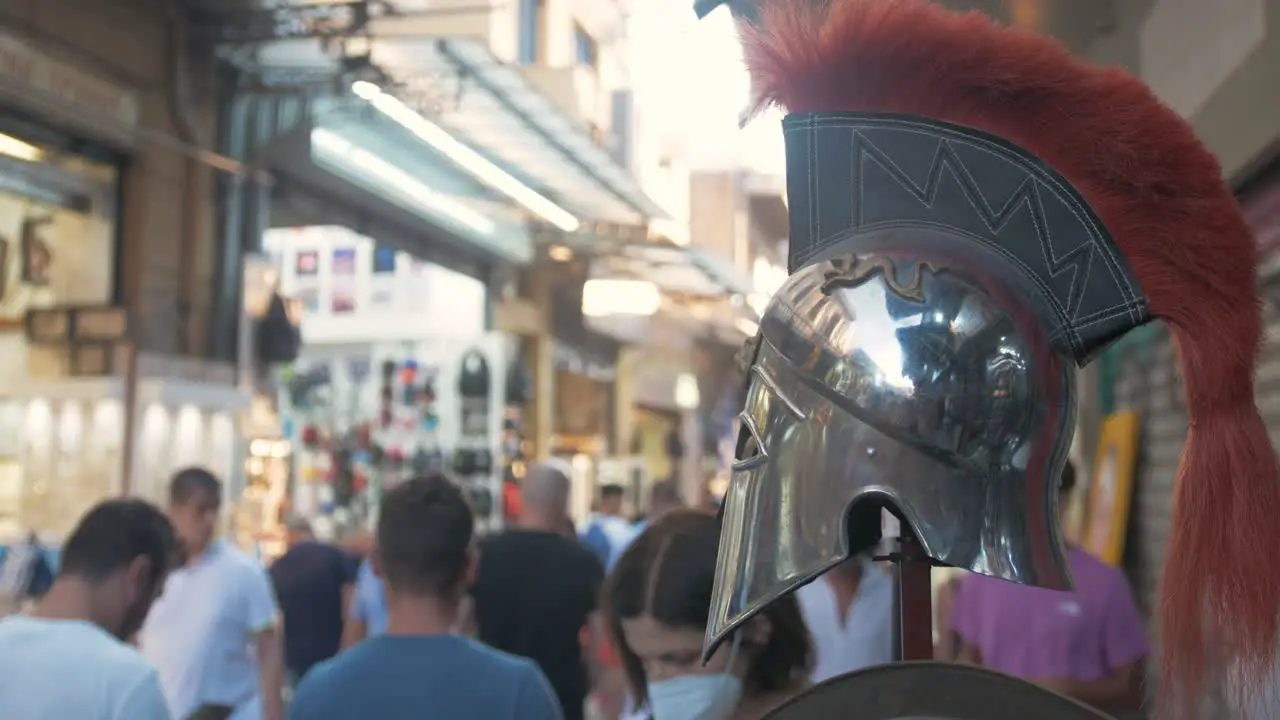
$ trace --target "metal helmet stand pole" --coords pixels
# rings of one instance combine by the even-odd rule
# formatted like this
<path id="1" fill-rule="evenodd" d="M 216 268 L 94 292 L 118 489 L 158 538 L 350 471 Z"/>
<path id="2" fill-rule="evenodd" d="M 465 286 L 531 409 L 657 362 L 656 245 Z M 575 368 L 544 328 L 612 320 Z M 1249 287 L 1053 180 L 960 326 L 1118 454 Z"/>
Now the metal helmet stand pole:
<path id="1" fill-rule="evenodd" d="M 902 524 L 897 538 L 889 538 L 890 552 L 881 558 L 893 563 L 894 611 L 894 661 L 920 661 L 933 660 L 934 651 L 933 636 L 933 612 L 931 578 L 932 560 L 923 554 L 923 549 L 908 525 Z"/>

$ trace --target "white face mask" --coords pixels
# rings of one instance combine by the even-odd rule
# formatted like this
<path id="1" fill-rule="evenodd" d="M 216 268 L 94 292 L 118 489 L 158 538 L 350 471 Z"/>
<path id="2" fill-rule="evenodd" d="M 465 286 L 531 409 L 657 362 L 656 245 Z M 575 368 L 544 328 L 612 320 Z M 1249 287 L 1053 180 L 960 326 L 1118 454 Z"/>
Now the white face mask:
<path id="1" fill-rule="evenodd" d="M 648 705 L 652 712 L 653 720 L 724 720 L 729 717 L 741 700 L 744 688 L 742 680 L 731 673 L 737 657 L 741 641 L 741 634 L 734 638 L 725 672 L 697 675 L 685 675 L 651 683 L 647 687 Z"/>
<path id="2" fill-rule="evenodd" d="M 731 714 L 740 701 L 743 691 L 742 680 L 728 673 L 703 675 L 684 675 L 649 684 L 647 688 L 648 701 L 654 720 L 723 720 Z"/>

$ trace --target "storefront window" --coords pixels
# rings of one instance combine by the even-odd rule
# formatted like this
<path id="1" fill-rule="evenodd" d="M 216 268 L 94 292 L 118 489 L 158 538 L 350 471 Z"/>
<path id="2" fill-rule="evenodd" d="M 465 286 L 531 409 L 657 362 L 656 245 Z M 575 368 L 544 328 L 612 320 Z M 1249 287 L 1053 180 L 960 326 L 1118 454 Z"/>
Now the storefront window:
<path id="1" fill-rule="evenodd" d="M 273 228 L 264 234 L 263 245 L 279 273 L 279 293 L 298 305 L 303 347 L 289 368 L 276 404 L 282 438 L 289 440 L 289 481 L 270 480 L 272 460 L 251 456 L 248 475 L 261 478 L 261 490 L 249 489 L 239 513 L 238 533 L 265 555 L 272 553 L 265 529 L 271 523 L 275 486 L 288 485 L 288 510 L 337 535 L 371 526 L 384 492 L 410 476 L 444 468 L 463 484 L 477 509 L 477 533 L 494 528 L 494 499 L 500 497 L 503 448 L 501 380 L 506 377 L 505 359 L 511 355 L 508 339 L 486 330 L 487 286 L 476 278 L 425 260 L 339 225 Z"/>
<path id="2" fill-rule="evenodd" d="M 33 530 L 57 542 L 86 508 L 121 491 L 120 461 L 123 438 L 120 401 L 112 383 L 90 378 L 66 379 L 66 349 L 28 347 L 22 327 L 28 311 L 66 305 L 104 305 L 112 302 L 115 294 L 117 168 L 109 163 L 68 150 L 77 143 L 36 127 L 29 135 L 14 130 L 18 122 L 0 114 L 0 437 L 0 545 Z"/>
<path id="3" fill-rule="evenodd" d="M 21 322 L 28 310 L 68 304 L 105 304 L 112 300 L 115 262 L 114 225 L 114 169 L 79 157 L 40 152 L 31 159 L 0 155 L 0 321 Z M 6 147 L 0 141 L 0 154 Z"/>

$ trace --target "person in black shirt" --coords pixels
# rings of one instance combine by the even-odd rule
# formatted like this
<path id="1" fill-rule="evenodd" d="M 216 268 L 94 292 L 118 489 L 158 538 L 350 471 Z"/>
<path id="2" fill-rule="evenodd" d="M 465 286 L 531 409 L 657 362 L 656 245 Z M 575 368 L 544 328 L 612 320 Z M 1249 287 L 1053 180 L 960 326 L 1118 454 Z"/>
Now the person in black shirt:
<path id="1" fill-rule="evenodd" d="M 287 523 L 292 547 L 270 567 L 270 574 L 280 610 L 284 618 L 285 661 L 290 680 L 296 683 L 315 665 L 334 656 L 339 648 L 343 626 L 344 609 L 348 603 L 357 567 L 355 560 L 341 548 L 316 541 L 309 524 L 301 518 L 291 518 Z"/>
<path id="2" fill-rule="evenodd" d="M 589 687 L 588 673 L 580 635 L 585 626 L 588 630 L 590 648 L 594 648 L 600 635 L 596 609 L 605 570 L 595 556 L 577 540 L 565 537 L 560 530 L 567 515 L 570 485 L 567 473 L 558 466 L 548 464 L 532 467 L 523 482 L 524 514 L 517 527 L 489 539 L 481 545 L 478 576 L 471 590 L 479 640 L 493 647 L 537 661 L 559 698 L 566 720 L 582 720 Z"/>

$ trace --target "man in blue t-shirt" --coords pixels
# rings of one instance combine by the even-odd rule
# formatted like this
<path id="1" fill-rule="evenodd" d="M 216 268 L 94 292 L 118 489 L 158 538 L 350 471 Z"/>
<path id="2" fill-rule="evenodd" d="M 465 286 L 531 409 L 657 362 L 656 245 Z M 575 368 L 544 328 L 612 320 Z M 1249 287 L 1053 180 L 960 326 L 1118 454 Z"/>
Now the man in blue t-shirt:
<path id="1" fill-rule="evenodd" d="M 387 622 L 387 608 L 381 579 L 375 573 L 371 562 L 367 559 L 360 564 L 357 574 L 354 589 L 344 623 L 342 642 L 342 648 L 347 648 L 367 638 L 382 634 L 385 630 Z"/>
<path id="2" fill-rule="evenodd" d="M 601 565 L 607 567 L 611 558 L 617 550 L 628 543 L 633 534 L 632 523 L 623 516 L 624 487 L 614 484 L 606 484 L 600 490 L 598 510 L 582 533 L 580 539 L 597 557 Z"/>
<path id="3" fill-rule="evenodd" d="M 407 481 L 389 492 L 383 499 L 372 566 L 383 580 L 387 612 L 385 633 L 372 637 L 312 669 L 295 692 L 289 711 L 289 720 L 343 720 L 368 716 L 381 720 L 416 720 L 420 718 L 484 718 L 488 720 L 561 720 L 559 703 L 535 662 L 501 652 L 455 634 L 462 599 L 476 572 L 476 557 L 472 548 L 474 517 L 459 488 L 439 473 Z"/>
<path id="4" fill-rule="evenodd" d="M 644 518 L 637 521 L 632 527 L 630 535 L 611 549 L 606 568 L 610 570 L 633 540 L 640 535 L 652 520 L 661 515 L 672 510 L 684 507 L 676 479 L 667 479 L 653 484 L 650 490 L 648 513 Z"/>

